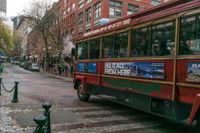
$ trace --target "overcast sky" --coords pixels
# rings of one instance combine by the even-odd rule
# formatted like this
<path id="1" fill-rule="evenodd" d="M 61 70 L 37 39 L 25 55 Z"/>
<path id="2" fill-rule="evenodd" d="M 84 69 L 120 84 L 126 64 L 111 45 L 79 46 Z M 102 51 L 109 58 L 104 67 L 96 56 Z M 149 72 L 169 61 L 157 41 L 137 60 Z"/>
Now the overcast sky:
<path id="1" fill-rule="evenodd" d="M 16 16 L 22 13 L 24 9 L 28 7 L 28 4 L 33 0 L 7 0 L 7 16 L 10 17 Z M 57 0 L 50 0 L 53 1 L 59 1 Z"/>

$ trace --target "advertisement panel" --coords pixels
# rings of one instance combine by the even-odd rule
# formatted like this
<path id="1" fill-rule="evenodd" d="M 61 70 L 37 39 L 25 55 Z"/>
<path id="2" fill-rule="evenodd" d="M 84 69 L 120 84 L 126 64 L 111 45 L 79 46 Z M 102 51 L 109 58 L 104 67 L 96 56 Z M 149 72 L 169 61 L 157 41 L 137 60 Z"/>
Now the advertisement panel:
<path id="1" fill-rule="evenodd" d="M 195 82 L 200 83 L 200 62 L 189 62 L 187 66 L 187 76 L 186 81 L 191 82 Z"/>
<path id="2" fill-rule="evenodd" d="M 104 74 L 111 75 L 117 75 L 121 76 L 136 77 L 148 78 L 155 79 L 165 79 L 164 67 L 164 63 L 154 62 L 105 62 L 104 67 Z"/>
<path id="3" fill-rule="evenodd" d="M 79 63 L 77 64 L 77 68 L 78 72 L 82 72 L 95 73 L 97 72 L 96 67 L 96 63 L 90 63 L 92 62 L 88 63 Z"/>

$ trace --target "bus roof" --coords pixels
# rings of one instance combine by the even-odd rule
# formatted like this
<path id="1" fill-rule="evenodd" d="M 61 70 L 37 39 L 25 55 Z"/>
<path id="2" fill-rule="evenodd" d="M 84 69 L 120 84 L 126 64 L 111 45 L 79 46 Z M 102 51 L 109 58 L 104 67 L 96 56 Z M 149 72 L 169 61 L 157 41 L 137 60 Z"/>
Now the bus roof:
<path id="1" fill-rule="evenodd" d="M 77 41 L 102 34 L 102 33 L 104 34 L 108 32 L 110 32 L 114 30 L 124 28 L 134 24 L 138 24 L 144 22 L 152 20 L 159 18 L 177 13 L 183 11 L 200 6 L 200 1 L 198 0 L 173 0 L 148 9 L 137 13 L 120 18 L 110 22 L 107 24 L 100 26 L 96 28 L 92 31 L 85 33 L 83 37 L 78 38 Z"/>

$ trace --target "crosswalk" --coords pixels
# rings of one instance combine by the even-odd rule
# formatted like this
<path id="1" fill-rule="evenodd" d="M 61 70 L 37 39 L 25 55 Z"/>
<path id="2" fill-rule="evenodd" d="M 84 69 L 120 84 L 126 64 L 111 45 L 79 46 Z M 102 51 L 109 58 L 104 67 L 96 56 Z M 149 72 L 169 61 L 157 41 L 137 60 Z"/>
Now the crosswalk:
<path id="1" fill-rule="evenodd" d="M 54 133 L 168 133 L 165 131 L 172 130 L 171 133 L 179 133 L 181 129 L 183 132 L 186 131 L 190 130 L 194 131 L 195 130 L 190 127 L 189 127 L 182 125 L 177 124 L 158 117 L 156 117 L 150 114 L 138 111 L 133 109 L 127 108 L 126 109 L 102 107 L 93 107 L 95 108 L 87 107 L 82 108 L 69 108 L 63 109 L 67 111 L 72 111 L 76 117 L 76 121 L 71 123 L 55 124 L 52 125 L 52 129 Z"/>

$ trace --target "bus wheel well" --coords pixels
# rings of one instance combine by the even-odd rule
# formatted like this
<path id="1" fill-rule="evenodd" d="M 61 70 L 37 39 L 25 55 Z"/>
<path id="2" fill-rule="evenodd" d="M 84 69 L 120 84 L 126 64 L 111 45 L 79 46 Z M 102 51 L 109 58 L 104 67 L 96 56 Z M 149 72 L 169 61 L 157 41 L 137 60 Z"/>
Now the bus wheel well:
<path id="1" fill-rule="evenodd" d="M 79 85 L 81 82 L 81 80 L 77 79 L 75 80 L 74 89 L 76 89 L 77 90 L 79 86 Z"/>

